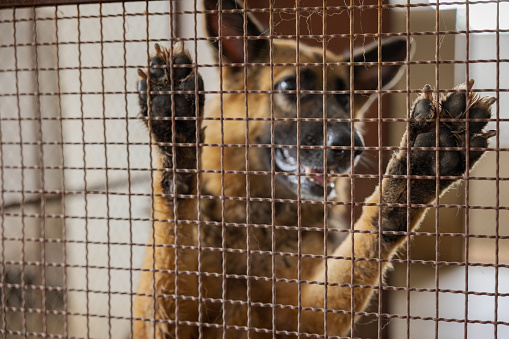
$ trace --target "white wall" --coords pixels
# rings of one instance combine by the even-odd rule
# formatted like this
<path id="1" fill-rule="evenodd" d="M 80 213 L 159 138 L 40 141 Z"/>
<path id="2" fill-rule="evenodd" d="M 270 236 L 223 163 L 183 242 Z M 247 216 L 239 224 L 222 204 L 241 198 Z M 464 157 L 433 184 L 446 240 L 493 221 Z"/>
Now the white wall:
<path id="1" fill-rule="evenodd" d="M 169 15 L 151 15 L 147 29 L 146 3 L 125 3 L 125 28 L 122 4 L 80 5 L 80 22 L 78 34 L 77 6 L 46 7 L 35 10 L 35 26 L 33 9 L 0 10 L 0 70 L 0 98 L 2 179 L 1 206 L 10 206 L 3 215 L 1 232 L 8 239 L 1 242 L 5 260 L 16 261 L 5 266 L 15 283 L 25 280 L 31 286 L 67 286 L 67 317 L 58 317 L 52 323 L 51 314 L 47 320 L 49 333 L 83 337 L 128 337 L 131 322 L 122 318 L 131 318 L 131 293 L 135 288 L 139 269 L 150 232 L 150 151 L 147 131 L 142 122 L 136 118 L 138 114 L 136 87 L 137 68 L 146 68 L 149 49 L 153 49 L 153 41 L 147 46 L 146 38 L 157 39 L 166 45 L 170 35 Z M 20 331 L 41 331 L 44 319 L 31 313 L 7 312 L 8 329 Z M 169 12 L 169 2 L 150 2 L 148 13 Z M 34 305 L 28 304 L 32 289 L 28 288 L 25 297 L 25 307 L 42 309 L 40 292 Z M 49 266 L 41 270 L 40 262 L 46 262 Z M 16 84 L 21 95 L 17 101 Z M 41 201 L 46 205 L 44 211 L 40 209 Z M 24 260 L 33 264 L 15 264 Z M 57 304 L 51 310 L 62 310 Z M 123 36 L 124 28 L 126 41 L 124 49 Z M 23 280 L 19 277 L 20 271 L 24 272 Z M 65 276 L 61 265 L 66 264 Z M 68 332 L 62 333 L 64 323 Z M 45 291 L 48 300 L 52 293 Z M 35 119 L 41 115 L 42 123 Z M 19 288 L 12 291 L 22 294 Z"/>
<path id="2" fill-rule="evenodd" d="M 68 293 L 69 307 L 67 311 L 79 315 L 69 317 L 69 335 L 99 337 L 127 337 L 130 333 L 132 301 L 131 294 L 136 288 L 138 272 L 150 233 L 151 182 L 150 177 L 150 148 L 148 144 L 148 134 L 143 123 L 136 119 L 139 111 L 136 89 L 137 68 L 145 68 L 149 50 L 153 50 L 154 41 L 147 46 L 147 18 L 144 14 L 146 3 L 125 3 L 125 27 L 121 16 L 103 18 L 102 38 L 106 41 L 118 41 L 101 44 L 101 20 L 96 17 L 80 20 L 81 44 L 60 45 L 61 66 L 71 68 L 80 66 L 79 47 L 81 47 L 81 68 L 62 71 L 61 75 L 63 91 L 76 93 L 85 92 L 81 95 L 69 95 L 62 99 L 63 113 L 66 117 L 78 119 L 65 121 L 64 140 L 70 142 L 64 149 L 64 163 L 70 168 L 65 174 L 66 190 L 81 192 L 66 197 L 66 215 L 70 216 L 66 224 L 67 235 Z M 170 35 L 169 15 L 149 16 L 148 38 L 168 41 Z M 78 41 L 77 20 L 60 20 L 59 26 L 60 41 Z M 103 4 L 102 15 L 117 15 L 123 12 L 121 4 Z M 98 16 L 101 11 L 99 5 L 80 6 L 80 16 Z M 169 2 L 150 2 L 148 13 L 169 11 Z M 60 15 L 77 15 L 75 6 L 61 7 Z M 78 84 L 81 71 L 82 87 Z M 126 43 L 122 43 L 124 28 Z M 106 68 L 103 72 L 99 69 L 103 64 Z M 101 95 L 102 91 L 110 94 Z M 86 187 L 87 194 L 82 194 Z"/>

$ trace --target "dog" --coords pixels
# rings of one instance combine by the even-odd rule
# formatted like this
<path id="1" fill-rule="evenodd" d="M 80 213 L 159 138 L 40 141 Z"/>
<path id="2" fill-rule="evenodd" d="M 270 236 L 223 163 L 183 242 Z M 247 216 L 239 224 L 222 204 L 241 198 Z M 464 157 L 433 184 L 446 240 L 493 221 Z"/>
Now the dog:
<path id="1" fill-rule="evenodd" d="M 393 154 L 380 185 L 364 203 L 361 215 L 352 227 L 340 217 L 346 207 L 330 202 L 347 200 L 348 174 L 365 150 L 359 122 L 352 123 L 352 118 L 361 116 L 374 97 L 361 94 L 391 87 L 398 78 L 412 48 L 406 38 L 389 38 L 368 46 L 358 53 L 344 57 L 328 51 L 326 67 L 322 49 L 295 42 L 264 39 L 262 26 L 234 0 L 204 1 L 209 42 L 219 51 L 215 62 L 220 63 L 221 93 L 205 100 L 203 82 L 189 53 L 179 43 L 169 50 L 156 44 L 148 73 L 141 71 L 138 85 L 140 110 L 151 137 L 155 167 L 153 178 L 153 236 L 146 254 L 134 307 L 136 338 L 169 337 L 189 338 L 244 337 L 258 338 L 295 337 L 300 334 L 345 336 L 377 290 L 390 266 L 388 262 L 408 239 L 408 232 L 417 228 L 430 204 L 457 182 L 482 156 L 494 132 L 485 130 L 495 98 L 473 94 L 473 80 L 445 94 L 437 94 L 427 85 L 411 107 L 409 122 L 398 151 Z M 220 17 L 218 9 L 227 10 Z M 379 56 L 384 65 L 378 68 Z"/>

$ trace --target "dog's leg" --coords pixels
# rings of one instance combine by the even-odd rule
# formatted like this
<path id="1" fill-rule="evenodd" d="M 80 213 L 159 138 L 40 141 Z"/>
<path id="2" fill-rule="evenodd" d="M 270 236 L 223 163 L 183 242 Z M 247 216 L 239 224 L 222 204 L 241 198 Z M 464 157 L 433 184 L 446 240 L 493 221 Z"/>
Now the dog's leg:
<path id="1" fill-rule="evenodd" d="M 196 295 L 196 277 L 183 274 L 174 275 L 174 271 L 196 270 L 196 255 L 193 251 L 178 248 L 179 245 L 195 245 L 196 231 L 195 225 L 176 220 L 196 220 L 196 200 L 184 195 L 196 195 L 196 173 L 191 172 L 197 168 L 197 153 L 196 142 L 202 140 L 201 121 L 197 118 L 202 116 L 204 97 L 195 93 L 195 89 L 202 90 L 203 84 L 199 75 L 192 67 L 173 67 L 179 65 L 192 64 L 192 59 L 179 43 L 172 51 L 156 45 L 156 55 L 151 59 L 149 75 L 139 70 L 141 79 L 138 85 L 141 115 L 149 130 L 154 151 L 153 155 L 155 166 L 153 177 L 153 244 L 147 250 L 134 307 L 135 317 L 141 319 L 135 323 L 134 335 L 136 338 L 169 337 L 177 336 L 186 338 L 192 336 L 193 328 L 175 324 L 176 320 L 196 320 L 194 314 L 197 308 L 193 303 L 175 299 L 177 294 Z M 187 92 L 170 94 L 171 90 Z"/>
<path id="2" fill-rule="evenodd" d="M 327 289 L 327 310 L 337 310 L 343 313 L 328 313 L 327 328 L 329 335 L 346 335 L 351 328 L 351 311 L 362 312 L 379 283 L 389 265 L 386 260 L 391 258 L 397 250 L 406 240 L 406 235 L 397 232 L 413 231 L 418 226 L 427 208 L 422 207 L 406 207 L 408 195 L 412 204 L 429 204 L 434 202 L 437 196 L 443 194 L 458 178 L 445 178 L 439 180 L 437 193 L 435 176 L 460 177 L 476 163 L 484 152 L 477 150 L 466 151 L 466 147 L 483 148 L 487 146 L 487 140 L 495 132 L 483 132 L 486 121 L 469 122 L 467 135 L 465 120 L 449 120 L 459 119 L 488 119 L 491 115 L 491 106 L 496 99 L 489 97 L 480 98 L 469 92 L 468 106 L 465 92 L 467 86 L 459 86 L 458 91 L 440 98 L 440 111 L 435 114 L 436 100 L 428 86 L 414 104 L 411 117 L 420 120 L 410 122 L 401 144 L 404 149 L 393 155 L 386 171 L 387 177 L 383 179 L 381 189 L 378 188 L 366 202 L 361 216 L 354 226 L 355 232 L 332 254 L 340 259 L 327 260 L 327 281 L 334 284 Z M 316 284 L 303 285 L 302 306 L 323 309 L 325 304 L 324 290 L 323 286 Z M 304 311 L 301 319 L 305 322 L 302 329 L 316 334 L 324 331 L 324 313 L 314 311 Z M 439 151 L 438 172 L 436 166 L 436 128 L 437 114 L 440 121 L 438 128 L 440 147 L 449 147 L 457 149 Z M 312 279 L 324 282 L 325 266 L 323 261 L 321 267 Z M 411 176 L 432 176 L 427 179 L 410 178 L 407 183 L 407 158 Z M 420 148 L 407 151 L 407 139 L 410 146 Z M 379 226 L 381 226 L 383 234 L 379 240 Z M 356 285 L 353 290 L 348 285 L 352 284 Z M 430 150 L 422 150 L 424 146 Z M 470 81 L 469 88 L 474 84 Z"/>

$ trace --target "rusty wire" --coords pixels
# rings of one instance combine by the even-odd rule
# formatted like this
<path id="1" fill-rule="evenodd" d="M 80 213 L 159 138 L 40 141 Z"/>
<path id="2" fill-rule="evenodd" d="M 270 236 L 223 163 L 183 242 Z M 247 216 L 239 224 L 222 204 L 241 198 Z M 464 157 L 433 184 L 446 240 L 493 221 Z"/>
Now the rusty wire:
<path id="1" fill-rule="evenodd" d="M 500 28 L 498 15 L 496 29 L 469 29 L 468 8 L 485 1 L 469 1 L 467 5 L 467 29 L 455 30 L 440 28 L 439 7 L 453 3 L 441 3 L 436 7 L 435 30 L 410 31 L 410 10 L 428 8 L 431 4 L 355 4 L 323 7 L 303 5 L 304 0 L 295 0 L 296 7 L 275 8 L 272 2 L 265 8 L 211 11 L 203 10 L 183 10 L 171 1 L 168 11 L 150 10 L 149 1 L 140 2 L 146 11 L 127 12 L 124 1 L 118 13 L 103 13 L 103 3 L 99 4 L 98 14 L 80 13 L 88 4 L 73 5 L 77 14 L 59 13 L 60 6 L 45 7 L 44 1 L 4 2 L 1 7 L 0 25 L 11 27 L 12 39 L 0 40 L 0 49 L 12 54 L 13 63 L 0 63 L 0 75 L 13 76 L 13 88 L 0 93 L 0 102 L 14 99 L 15 114 L 0 113 L 0 129 L 10 123 L 16 123 L 18 132 L 15 138 L 5 132 L 0 141 L 1 237 L 1 332 L 4 337 L 25 335 L 50 338 L 93 337 L 97 321 L 105 320 L 104 337 L 115 337 L 115 321 L 127 321 L 131 330 L 137 320 L 132 310 L 134 296 L 146 295 L 155 301 L 162 298 L 174 299 L 176 310 L 175 319 L 145 319 L 155 328 L 161 322 L 174 325 L 177 337 L 181 327 L 196 327 L 201 338 L 207 329 L 238 330 L 250 337 L 256 333 L 321 338 L 329 334 L 306 333 L 301 326 L 305 311 L 323 312 L 325 329 L 329 320 L 327 314 L 349 314 L 377 320 L 370 337 L 389 338 L 393 320 L 404 320 L 407 338 L 413 337 L 413 321 L 433 322 L 433 335 L 438 339 L 443 323 L 462 323 L 464 338 L 468 336 L 470 324 L 493 325 L 495 338 L 501 326 L 509 326 L 498 306 L 501 298 L 509 298 L 509 292 L 500 291 L 499 269 L 509 269 L 509 264 L 499 257 L 503 241 L 509 241 L 509 235 L 503 231 L 500 214 L 509 210 L 501 201 L 501 186 L 509 180 L 501 172 L 501 158 L 509 149 L 500 140 L 507 118 L 501 117 L 499 105 L 491 119 L 471 119 L 470 122 L 487 121 L 496 124 L 497 136 L 489 148 L 467 148 L 466 154 L 481 150 L 495 153 L 495 175 L 465 173 L 461 178 L 465 182 L 463 202 L 449 202 L 437 194 L 436 202 L 428 204 L 365 203 L 359 198 L 360 180 L 370 180 L 381 185 L 384 179 L 434 179 L 438 192 L 439 182 L 436 176 L 385 174 L 386 155 L 398 151 L 431 150 L 426 148 L 391 145 L 385 139 L 386 125 L 399 123 L 408 126 L 416 120 L 406 115 L 388 117 L 382 95 L 403 95 L 408 112 L 420 88 L 411 88 L 411 67 L 433 65 L 436 93 L 454 92 L 441 86 L 444 76 L 438 68 L 443 65 L 464 66 L 466 80 L 473 64 L 496 65 L 496 87 L 467 89 L 467 92 L 494 93 L 498 100 L 509 90 L 500 85 L 501 65 L 509 63 L 500 53 L 500 35 L 509 33 L 509 29 Z M 218 62 L 183 64 L 174 67 L 191 67 L 197 70 L 219 69 L 218 89 L 179 91 L 170 86 L 172 99 L 178 94 L 219 96 L 220 117 L 199 117 L 198 109 L 191 117 L 176 117 L 172 106 L 173 139 L 166 143 L 133 137 L 131 126 L 141 124 L 129 108 L 138 92 L 130 77 L 139 68 L 147 68 L 153 43 L 194 45 L 194 60 L 198 59 L 198 42 L 219 41 Z M 279 122 L 296 122 L 298 143 L 277 147 L 297 150 L 298 169 L 301 163 L 300 150 L 353 150 L 353 146 L 300 146 L 300 127 L 303 122 L 350 122 L 352 145 L 354 124 L 376 124 L 375 142 L 360 148 L 377 156 L 376 165 L 368 171 L 326 174 L 331 178 L 350 179 L 350 197 L 344 201 L 329 200 L 309 201 L 300 196 L 300 180 L 296 199 L 276 197 L 275 189 L 277 177 L 292 176 L 304 177 L 312 174 L 277 172 L 274 162 L 274 123 Z M 356 210 L 365 206 L 394 206 L 406 208 L 408 220 L 411 208 L 431 208 L 434 221 L 433 230 L 383 231 L 387 234 L 407 237 L 406 254 L 390 259 L 329 255 L 327 234 L 383 234 L 379 231 L 339 229 L 329 225 L 328 208 L 334 206 L 348 207 L 350 220 L 358 217 Z M 351 70 L 358 65 L 378 65 L 378 83 L 382 82 L 381 66 L 400 65 L 406 70 L 403 89 L 349 90 L 301 90 L 298 71 L 296 91 L 276 90 L 273 77 L 274 68 L 282 66 L 323 66 L 323 88 L 327 83 L 327 66 L 344 67 Z M 433 59 L 396 62 L 327 62 L 327 39 L 347 39 L 350 57 L 354 52 L 354 40 L 375 39 L 380 45 L 382 37 L 435 37 Z M 355 282 L 353 264 L 351 282 L 344 284 L 329 281 L 326 274 L 325 283 L 302 278 L 302 259 L 306 258 L 336 260 L 376 262 L 380 269 L 386 264 L 405 266 L 403 285 L 389 284 L 362 285 Z M 300 96 L 305 94 L 322 95 L 325 108 L 328 94 L 377 95 L 376 116 L 356 117 L 352 106 L 349 118 L 328 118 L 326 110 L 320 118 L 301 117 Z M 196 26 L 202 16 L 214 13 L 241 13 L 246 18 L 248 14 L 268 14 L 270 26 L 265 35 L 233 37 L 222 36 L 221 23 L 218 38 L 199 36 Z M 221 246 L 207 246 L 200 237 L 195 245 L 184 244 L 175 228 L 175 244 L 146 244 L 145 240 L 137 239 L 136 228 L 137 223 L 151 224 L 158 221 L 197 226 L 198 232 L 207 227 L 218 227 L 222 236 Z M 358 32 L 352 15 L 349 32 L 328 34 L 329 16 L 322 15 L 322 34 L 300 34 L 302 12 L 377 10 L 378 24 L 375 32 Z M 220 147 L 220 170 L 198 167 L 191 169 L 161 169 L 150 165 L 157 155 L 148 149 L 152 146 L 193 147 L 199 155 L 204 147 Z M 215 195 L 200 190 L 195 194 L 157 194 L 150 187 L 154 174 L 159 172 L 202 174 L 220 174 L 221 194 Z M 179 259 L 175 258 L 175 269 L 143 268 L 135 263 L 137 250 L 146 248 L 165 248 L 196 251 L 198 261 L 196 270 L 179 269 Z M 245 57 L 243 63 L 229 64 L 221 54 L 223 41 L 228 39 L 269 40 L 269 63 L 252 63 Z M 136 199 L 149 199 L 149 209 L 158 196 L 172 201 L 174 210 L 181 199 L 198 200 L 197 219 L 159 219 L 149 212 L 141 216 L 135 212 Z M 322 62 L 302 63 L 298 52 L 293 63 L 274 63 L 273 42 L 278 39 L 294 40 L 298 47 L 311 39 L 321 40 Z M 178 143 L 175 139 L 175 121 L 220 121 L 220 143 Z M 352 306 L 346 310 L 329 309 L 327 303 L 328 289 L 338 285 L 378 291 L 371 308 L 360 312 L 354 310 L 354 292 L 351 288 Z M 136 292 L 135 274 L 146 271 L 152 274 L 167 273 L 174 275 L 175 293 L 141 294 Z M 482 33 L 497 34 L 496 58 L 470 58 L 469 36 Z M 469 267 L 495 268 L 495 291 L 478 291 L 469 288 Z M 466 60 L 443 58 L 439 53 L 442 36 L 466 36 Z M 478 234 L 470 230 L 472 211 L 495 211 L 495 233 Z M 493 297 L 493 314 L 490 320 L 471 319 L 468 304 L 476 296 Z M 296 94 L 297 117 L 292 118 L 274 116 L 274 97 L 279 94 Z M 494 183 L 496 205 L 483 205 L 472 202 L 471 182 Z M 248 67 L 270 67 L 271 81 L 270 90 L 248 89 Z M 464 296 L 464 318 L 441 315 L 442 293 Z M 479 239 L 494 241 L 495 263 L 471 259 L 471 241 Z M 323 285 L 326 301 L 323 308 L 302 305 L 302 288 L 306 285 Z M 269 117 L 249 117 L 249 94 L 268 94 L 271 110 Z M 418 293 L 434 293 L 434 313 L 430 316 L 415 314 L 410 301 Z M 406 9 L 406 31 L 385 31 L 384 11 Z M 297 251 L 277 251 L 275 244 L 275 231 L 298 231 Z M 270 122 L 270 144 L 250 144 L 250 122 Z M 302 209 L 310 205 L 324 206 L 324 227 L 302 225 Z M 302 232 L 323 232 L 323 250 L 321 254 L 303 253 Z M 414 259 L 412 238 L 432 238 L 436 249 L 433 258 Z M 464 283 L 456 288 L 441 287 L 442 267 L 464 268 Z M 276 300 L 276 284 L 298 284 L 298 305 L 283 304 Z M 229 67 L 243 67 L 243 90 L 225 90 L 222 75 Z M 299 258 L 295 279 L 277 277 L 275 257 Z M 277 310 L 296 309 L 298 322 L 295 332 L 276 329 Z M 240 118 L 222 116 L 229 94 L 244 95 L 245 112 Z M 276 206 L 280 204 L 294 204 L 298 210 L 297 224 L 276 224 Z M 444 230 L 440 216 L 446 210 L 455 210 L 465 218 L 462 232 Z M 463 240 L 463 259 L 443 258 L 438 250 L 446 239 Z M 233 121 L 244 122 L 244 143 L 226 143 L 224 123 Z M 251 220 L 251 202 L 271 203 L 271 217 L 269 223 L 256 223 Z M 228 324 L 225 314 L 231 305 L 246 305 L 247 321 L 244 326 Z M 264 176 L 270 179 L 272 189 L 268 197 L 252 196 L 251 176 Z M 245 301 L 227 297 L 227 278 L 246 281 L 247 295 Z M 226 175 L 242 175 L 247 180 L 243 196 L 228 196 Z M 420 267 L 433 267 L 433 285 L 426 287 L 415 287 L 412 270 Z M 270 165 L 264 170 L 250 168 L 251 150 L 270 149 Z M 271 282 L 271 303 L 251 299 L 252 282 Z M 246 255 L 246 274 L 227 273 L 226 254 Z M 228 148 L 244 150 L 243 170 L 226 169 L 225 152 Z M 272 267 L 270 276 L 257 276 L 251 270 L 253 256 L 269 256 Z M 174 22 L 179 15 L 193 15 L 193 37 L 178 36 Z M 205 278 L 222 278 L 221 296 L 217 298 L 203 296 L 201 287 Z M 227 230 L 234 228 L 245 230 L 246 248 L 229 248 L 226 243 Z M 258 229 L 272 232 L 271 250 L 252 249 L 256 240 L 249 231 Z M 181 294 L 180 276 L 198 276 L 200 289 L 196 296 Z M 278 33 L 273 28 L 279 14 L 294 15 L 295 33 Z M 245 202 L 245 220 L 234 222 L 227 220 L 227 202 Z M 260 328 L 253 324 L 251 317 L 254 307 L 261 307 L 271 314 L 271 328 Z M 143 38 L 128 38 L 128 19 L 144 18 L 146 31 Z M 212 253 L 221 253 L 222 272 L 210 273 L 202 265 L 202 258 Z M 89 19 L 100 21 L 100 39 L 83 38 L 82 22 Z M 150 28 L 155 18 L 168 18 L 170 37 L 152 36 Z M 200 206 L 211 201 L 218 203 L 221 221 L 202 219 Z M 188 300 L 199 303 L 198 319 L 192 322 L 181 317 L 179 310 Z M 106 64 L 105 45 L 122 43 L 120 64 Z M 70 41 L 59 39 L 59 22 L 75 23 L 78 39 Z M 391 292 L 403 292 L 406 296 L 405 312 L 395 313 L 386 305 L 391 302 Z M 122 35 L 111 39 L 104 35 L 104 24 L 115 19 L 122 20 Z M 63 47 L 77 47 L 78 65 L 65 65 L 60 54 Z M 105 71 L 122 71 L 122 86 L 112 90 L 107 88 Z M 38 25 L 54 23 L 54 41 L 38 41 Z M 206 303 L 222 305 L 222 314 L 217 322 L 206 322 Z M 147 48 L 146 60 L 129 61 L 129 43 Z M 99 46 L 99 62 L 91 65 L 83 61 L 86 46 Z M 78 72 L 78 89 L 66 90 L 62 74 L 69 71 Z M 66 115 L 63 97 L 78 96 L 78 115 Z M 127 225 L 128 239 L 114 237 L 109 228 L 118 221 Z M 100 87 L 85 89 L 85 73 L 99 71 Z M 116 263 L 115 250 L 118 246 L 130 249 L 128 266 Z M 67 147 L 80 147 L 82 156 L 75 165 L 65 160 Z M 56 51 L 55 65 L 41 62 L 40 49 L 48 47 Z M 114 287 L 114 274 L 128 272 L 129 290 Z M 84 247 L 84 260 L 76 263 L 67 257 L 71 246 Z M 31 25 L 33 41 L 18 40 L 17 29 L 27 23 Z M 46 71 L 55 75 L 56 87 L 45 90 L 39 77 Z M 150 160 L 141 165 L 133 159 L 135 147 L 144 147 Z M 129 313 L 114 312 L 116 297 L 127 297 Z M 98 240 L 93 233 L 92 222 L 101 222 L 107 230 L 105 238 Z M 102 124 L 100 139 L 90 140 L 88 123 Z M 22 48 L 31 48 L 33 63 L 18 65 Z M 121 110 L 108 116 L 107 99 L 116 95 Z M 123 216 L 118 216 L 113 206 L 115 199 L 125 199 L 128 205 Z M 74 121 L 80 140 L 66 138 L 64 128 Z M 88 97 L 100 96 L 100 112 L 87 110 Z M 124 162 L 110 159 L 112 147 L 124 147 Z M 56 99 L 56 115 L 45 115 L 45 99 Z M 106 313 L 96 312 L 93 303 L 97 296 L 107 300 Z M 58 245 L 62 260 L 48 259 L 47 246 Z M 81 238 L 70 237 L 73 221 L 85 227 Z M 60 285 L 50 285 L 50 268 L 62 273 Z M 107 252 L 101 264 L 94 261 L 94 249 L 105 247 Z M 352 317 L 350 337 L 366 335 Z M 48 147 L 57 147 L 60 153 L 58 162 L 48 161 Z M 90 150 L 96 146 L 101 147 L 102 165 L 97 165 Z M 34 77 L 34 87 L 24 86 L 19 74 L 29 74 Z M 104 199 L 105 213 L 94 213 L 94 199 Z M 72 285 L 73 275 L 84 270 L 84 285 Z M 85 308 L 77 311 L 72 304 L 77 295 L 85 300 Z M 106 271 L 107 279 L 98 288 L 95 271 Z M 75 317 L 84 321 L 84 332 L 74 333 Z M 68 178 L 76 171 L 82 173 L 81 183 L 71 184 Z M 37 188 L 25 182 L 34 172 L 39 175 Z M 62 296 L 58 306 L 51 306 L 50 291 Z M 35 124 L 35 137 L 26 137 L 26 124 Z M 60 173 L 56 187 L 46 175 L 54 171 Z M 33 113 L 25 112 L 24 100 L 34 100 Z M 126 133 L 121 141 L 114 137 L 111 126 Z M 61 223 L 60 234 L 52 234 L 49 229 L 53 223 Z M 32 220 L 37 220 L 38 235 L 28 233 Z M 7 150 L 17 149 L 19 161 L 11 161 Z M 435 152 L 462 150 L 456 147 L 433 147 Z M 53 123 L 59 132 L 48 136 L 45 127 Z M 18 244 L 19 253 L 6 253 L 8 244 Z M 8 272 L 16 267 L 20 275 L 12 280 Z M 79 200 L 83 208 L 72 207 L 69 199 Z M 39 8 L 50 8 L 53 14 L 39 14 Z M 148 188 L 141 192 L 134 186 L 144 182 Z M 58 213 L 51 211 L 48 205 L 59 203 Z M 20 233 L 10 232 L 15 219 Z M 13 294 L 19 295 L 18 304 L 9 300 Z M 147 89 L 150 95 L 169 93 Z M 92 179 L 95 172 L 102 174 L 103 180 Z M 116 180 L 115 173 L 123 173 L 127 178 Z M 8 173 L 20 173 L 19 177 L 10 180 Z M 35 159 L 27 151 L 37 147 Z M 458 179 L 458 176 L 440 176 L 441 179 Z M 16 189 L 8 183 L 18 179 Z M 21 6 L 34 6 L 28 13 Z M 354 159 L 351 151 L 350 165 L 354 168 Z M 32 248 L 39 254 L 34 259 Z M 454 123 L 458 119 L 443 119 Z M 38 276 L 32 277 L 32 267 Z"/>

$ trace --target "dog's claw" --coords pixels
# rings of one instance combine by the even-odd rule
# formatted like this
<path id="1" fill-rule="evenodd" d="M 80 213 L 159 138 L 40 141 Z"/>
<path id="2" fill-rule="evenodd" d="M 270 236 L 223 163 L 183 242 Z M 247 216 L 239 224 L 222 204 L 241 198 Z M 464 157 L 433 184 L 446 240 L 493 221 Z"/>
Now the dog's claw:
<path id="1" fill-rule="evenodd" d="M 484 100 L 485 100 L 487 105 L 492 106 L 497 100 L 496 98 L 492 96 L 487 96 L 489 97 L 485 97 Z"/>
<path id="2" fill-rule="evenodd" d="M 469 89 L 470 91 L 473 87 L 475 82 L 474 79 L 470 79 L 467 84 L 468 91 Z"/>
<path id="3" fill-rule="evenodd" d="M 488 139 L 497 135 L 497 131 L 495 130 L 490 130 L 482 134 L 483 137 L 487 139 Z"/>
<path id="4" fill-rule="evenodd" d="M 422 92 L 423 98 L 430 100 L 433 100 L 433 93 L 430 85 L 428 84 L 426 84 L 423 89 L 423 94 Z"/>
<path id="5" fill-rule="evenodd" d="M 137 70 L 139 76 L 143 79 L 147 79 L 148 76 L 147 75 L 143 70 L 139 69 L 138 68 L 138 72 Z"/>
<path id="6" fill-rule="evenodd" d="M 184 42 L 182 41 L 180 41 L 176 43 L 175 42 L 173 51 L 174 55 L 175 55 L 183 53 L 185 49 L 184 48 Z"/>
<path id="7" fill-rule="evenodd" d="M 156 55 L 158 55 L 162 54 L 162 51 L 160 45 L 157 43 L 155 43 L 155 47 L 154 45 L 156 51 Z"/>

